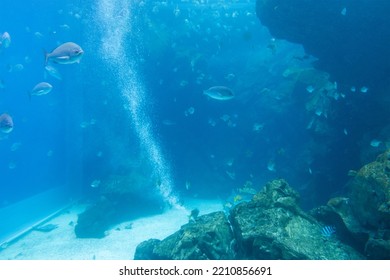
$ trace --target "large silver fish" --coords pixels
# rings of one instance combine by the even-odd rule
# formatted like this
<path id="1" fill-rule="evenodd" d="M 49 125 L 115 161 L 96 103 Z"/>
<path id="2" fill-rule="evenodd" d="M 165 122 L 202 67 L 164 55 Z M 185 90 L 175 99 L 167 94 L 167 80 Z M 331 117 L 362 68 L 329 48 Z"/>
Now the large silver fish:
<path id="1" fill-rule="evenodd" d="M 84 52 L 80 46 L 72 42 L 68 42 L 61 45 L 56 48 L 50 53 L 45 53 L 45 65 L 47 65 L 49 61 L 52 61 L 59 64 L 66 64 L 79 63 L 80 60 L 84 53 Z"/>
<path id="2" fill-rule="evenodd" d="M 234 93 L 233 92 L 230 88 L 223 86 L 213 86 L 203 92 L 203 93 L 211 98 L 218 100 L 229 100 L 233 98 L 234 97 Z"/>
<path id="3" fill-rule="evenodd" d="M 0 115 L 0 131 L 2 131 L 4 133 L 10 133 L 13 129 L 13 121 L 11 117 L 11 116 L 6 113 L 4 113 Z"/>

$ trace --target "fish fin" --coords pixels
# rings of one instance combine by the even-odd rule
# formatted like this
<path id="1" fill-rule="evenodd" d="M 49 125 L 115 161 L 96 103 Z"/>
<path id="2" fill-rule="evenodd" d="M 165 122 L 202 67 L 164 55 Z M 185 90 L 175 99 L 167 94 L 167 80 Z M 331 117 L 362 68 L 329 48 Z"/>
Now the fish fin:
<path id="1" fill-rule="evenodd" d="M 48 52 L 44 49 L 42 49 L 44 54 L 45 61 L 44 65 L 46 66 L 48 63 Z"/>

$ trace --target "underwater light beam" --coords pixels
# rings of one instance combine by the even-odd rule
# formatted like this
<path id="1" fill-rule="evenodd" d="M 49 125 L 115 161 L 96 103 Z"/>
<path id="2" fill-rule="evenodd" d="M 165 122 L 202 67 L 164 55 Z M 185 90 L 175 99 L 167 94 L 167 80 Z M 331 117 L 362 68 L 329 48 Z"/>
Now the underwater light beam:
<path id="1" fill-rule="evenodd" d="M 147 94 L 140 81 L 136 69 L 136 60 L 125 49 L 127 35 L 132 32 L 131 9 L 131 3 L 127 0 L 99 0 L 96 13 L 98 25 L 101 29 L 103 35 L 101 40 L 100 51 L 103 59 L 109 68 L 116 73 L 118 88 L 121 93 L 125 107 L 129 112 L 133 122 L 134 130 L 139 139 L 141 145 L 147 154 L 155 174 L 159 180 L 157 188 L 164 201 L 177 208 L 181 208 L 178 197 L 173 194 L 173 181 L 171 177 L 171 171 L 168 164 L 165 159 L 158 141 L 155 137 L 151 125 L 151 121 L 148 115 L 147 107 L 145 103 L 145 97 Z"/>

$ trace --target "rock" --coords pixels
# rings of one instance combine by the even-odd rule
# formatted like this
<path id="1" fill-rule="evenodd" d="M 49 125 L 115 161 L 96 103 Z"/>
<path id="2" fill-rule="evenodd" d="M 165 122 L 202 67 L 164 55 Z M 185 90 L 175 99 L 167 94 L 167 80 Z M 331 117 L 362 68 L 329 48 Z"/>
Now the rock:
<path id="1" fill-rule="evenodd" d="M 312 210 L 310 213 L 317 219 L 326 224 L 331 224 L 336 227 L 338 236 L 341 241 L 351 246 L 363 254 L 369 259 L 390 259 L 390 163 L 390 150 L 378 156 L 376 160 L 362 167 L 358 172 L 354 172 L 354 176 L 347 185 L 349 190 L 348 197 L 336 197 L 329 200 L 326 206 L 322 206 Z"/>
<path id="2" fill-rule="evenodd" d="M 390 229 L 390 149 L 388 151 L 378 156 L 377 160 L 362 167 L 349 184 L 351 205 L 353 213 L 363 227 L 370 229 Z"/>
<path id="3" fill-rule="evenodd" d="M 298 204 L 299 196 L 284 180 L 274 180 L 268 184 L 248 202 L 243 202 L 233 207 L 228 220 L 223 212 L 216 212 L 198 217 L 195 222 L 188 223 L 175 233 L 161 241 L 153 239 L 140 243 L 137 247 L 134 259 L 198 260 L 239 259 L 363 259 L 364 257 L 351 247 L 343 243 L 335 236 L 322 236 L 322 226 L 312 216 L 301 210 Z"/>
<path id="4" fill-rule="evenodd" d="M 161 241 L 157 239 L 149 239 L 149 240 L 141 242 L 137 247 L 135 252 L 134 259 L 137 260 L 158 260 L 159 256 L 158 255 L 153 253 L 154 248 L 161 243 Z"/>
<path id="5" fill-rule="evenodd" d="M 109 178 L 101 183 L 100 197 L 83 212 L 79 214 L 77 223 L 75 227 L 76 236 L 80 238 L 103 238 L 108 230 L 117 224 L 141 216 L 151 214 L 160 213 L 163 207 L 161 199 L 150 194 L 146 191 L 140 191 L 140 186 L 145 185 L 139 180 L 134 180 L 134 176 L 118 176 L 116 175 Z"/>
<path id="6" fill-rule="evenodd" d="M 79 214 L 77 223 L 75 227 L 75 233 L 78 238 L 102 238 L 105 236 L 105 232 L 111 225 L 116 224 L 111 221 L 115 218 L 115 213 L 113 209 L 111 201 L 104 198 L 102 198 L 94 204 L 87 208 L 83 213 Z"/>
<path id="7" fill-rule="evenodd" d="M 199 216 L 196 221 L 183 225 L 180 230 L 161 241 L 153 239 L 143 242 L 137 246 L 134 259 L 144 259 L 149 260 L 153 259 L 164 260 L 203 260 L 234 259 L 234 252 L 231 247 L 234 243 L 233 235 L 228 220 L 223 212 L 215 212 L 210 214 Z"/>
<path id="8" fill-rule="evenodd" d="M 349 198 L 343 197 L 336 197 L 330 199 L 327 205 L 318 207 L 310 211 L 311 215 L 324 224 L 334 226 L 336 229 L 338 238 L 344 243 L 354 248 L 362 254 L 364 254 L 365 247 L 367 242 L 369 238 L 369 231 L 363 228 L 359 223 L 355 216 L 353 215 Z"/>
<path id="9" fill-rule="evenodd" d="M 390 240 L 386 240 L 380 239 L 370 238 L 366 245 L 366 252 L 368 259 L 381 260 L 389 260 L 390 258 Z"/>
<path id="10" fill-rule="evenodd" d="M 350 85 L 374 87 L 385 86 L 390 68 L 390 61 L 382 58 L 390 57 L 390 40 L 386 39 L 390 37 L 390 19 L 388 15 L 390 11 L 390 2 L 366 0 L 355 1 L 303 0 L 256 0 L 256 12 L 262 24 L 266 26 L 274 37 L 303 45 L 306 52 L 320 59 L 316 65 L 320 69 L 330 73 L 333 79 Z M 342 10 L 346 10 L 343 16 Z"/>
<path id="11" fill-rule="evenodd" d="M 243 259 L 359 259 L 363 258 L 358 252 L 333 237 L 328 238 L 323 236 L 321 231 L 322 227 L 315 219 L 300 209 L 297 203 L 298 199 L 298 194 L 283 180 L 276 180 L 267 184 L 262 191 L 255 196 L 252 201 L 240 204 L 232 210 L 230 218 L 237 242 L 239 250 L 239 256 Z"/>
<path id="12" fill-rule="evenodd" d="M 343 174 L 345 169 L 355 168 L 357 163 L 364 164 L 372 160 L 372 155 L 378 153 L 378 149 L 364 143 L 365 137 L 371 137 L 378 134 L 378 130 L 387 126 L 390 115 L 388 94 L 389 90 L 388 78 L 390 69 L 390 58 L 390 16 L 390 1 L 352 0 L 256 0 L 256 14 L 261 22 L 275 39 L 285 40 L 302 45 L 306 55 L 296 58 L 314 67 L 317 71 L 305 65 L 299 66 L 294 63 L 282 74 L 287 79 L 296 79 L 297 90 L 301 84 L 313 86 L 311 95 L 302 99 L 305 103 L 306 110 L 313 118 L 305 120 L 308 124 L 307 129 L 314 134 L 311 142 L 317 147 L 307 151 L 315 164 L 321 161 L 332 161 L 342 153 L 344 160 L 322 168 L 313 174 L 308 186 L 304 200 L 315 195 L 324 196 L 318 194 L 317 187 L 328 190 L 328 195 L 337 190 L 333 181 L 341 179 L 347 181 Z M 347 134 L 353 131 L 353 137 L 341 137 L 340 133 L 342 129 Z M 380 138 L 385 142 L 388 134 L 382 134 Z M 306 143 L 307 148 L 311 143 Z"/>

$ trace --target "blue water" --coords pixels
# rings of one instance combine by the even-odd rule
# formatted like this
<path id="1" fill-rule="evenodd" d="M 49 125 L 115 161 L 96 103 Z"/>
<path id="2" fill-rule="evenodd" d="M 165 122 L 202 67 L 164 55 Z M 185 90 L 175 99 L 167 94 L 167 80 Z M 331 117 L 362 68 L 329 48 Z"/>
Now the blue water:
<path id="1" fill-rule="evenodd" d="M 342 130 L 353 132 L 357 125 L 351 120 L 325 120 L 327 133 L 318 135 L 307 127 L 315 114 L 309 114 L 305 105 L 308 93 L 302 83 L 294 84 L 283 76 L 284 70 L 311 67 L 311 61 L 295 59 L 304 55 L 303 47 L 281 40 L 275 41 L 255 15 L 255 1 L 210 1 L 206 4 L 182 3 L 178 1 L 130 1 L 118 0 L 76 1 L 64 5 L 62 1 L 15 1 L 3 0 L 0 11 L 0 32 L 8 32 L 12 39 L 11 46 L 0 51 L 0 77 L 5 86 L 0 92 L 0 113 L 7 112 L 14 119 L 14 131 L 0 135 L 1 208 L 54 187 L 65 186 L 72 192 L 92 196 L 98 192 L 90 184 L 95 180 L 103 181 L 111 176 L 136 172 L 148 182 L 142 187 L 160 196 L 162 201 L 176 206 L 187 197 L 221 198 L 226 199 L 249 180 L 257 190 L 268 181 L 277 178 L 284 178 L 301 193 L 304 208 L 309 208 L 327 201 L 330 197 L 343 191 L 343 187 L 348 180 L 347 171 L 362 166 L 351 144 L 356 142 L 351 133 L 347 135 Z M 44 50 L 49 51 L 67 41 L 77 42 L 85 52 L 80 64 L 54 65 L 62 75 L 62 81 L 44 74 Z M 235 98 L 228 101 L 211 100 L 202 94 L 203 90 L 216 85 L 224 85 L 235 91 Z M 49 95 L 28 97 L 28 92 L 40 81 L 48 81 L 54 86 Z M 332 101 L 332 108 L 342 110 L 349 101 Z M 350 147 L 349 153 L 344 161 L 337 160 Z M 367 158 L 372 159 L 381 150 L 374 150 Z M 16 64 L 23 64 L 23 70 L 15 71 Z M 364 102 L 364 98 L 351 101 Z"/>
<path id="2" fill-rule="evenodd" d="M 68 179 L 68 153 L 71 140 L 79 138 L 71 129 L 71 123 L 82 113 L 71 109 L 78 107 L 74 104 L 79 100 L 82 87 L 82 69 L 78 67 L 66 67 L 60 69 L 64 77 L 63 81 L 48 79 L 55 89 L 52 93 L 44 98 L 33 98 L 29 100 L 28 93 L 37 83 L 44 80 L 44 62 L 43 49 L 50 50 L 55 46 L 57 41 L 70 40 L 81 40 L 79 21 L 67 15 L 59 15 L 57 11 L 61 8 L 60 3 L 39 1 L 32 4 L 28 4 L 21 1 L 2 1 L 0 25 L 2 32 L 7 31 L 11 36 L 11 44 L 9 48 L 0 50 L 0 76 L 5 86 L 1 91 L 0 106 L 2 112 L 6 112 L 11 115 L 14 121 L 14 130 L 8 135 L 2 134 L 0 143 L 1 155 L 0 165 L 2 178 L 1 183 L 1 195 L 0 204 L 4 206 L 38 193 L 51 187 L 65 184 Z M 75 31 L 69 32 L 58 28 L 59 23 L 66 21 L 75 27 Z M 18 64 L 23 65 L 23 70 L 18 71 L 13 68 Z"/>

